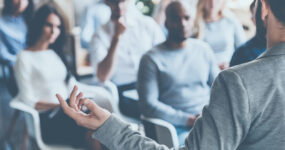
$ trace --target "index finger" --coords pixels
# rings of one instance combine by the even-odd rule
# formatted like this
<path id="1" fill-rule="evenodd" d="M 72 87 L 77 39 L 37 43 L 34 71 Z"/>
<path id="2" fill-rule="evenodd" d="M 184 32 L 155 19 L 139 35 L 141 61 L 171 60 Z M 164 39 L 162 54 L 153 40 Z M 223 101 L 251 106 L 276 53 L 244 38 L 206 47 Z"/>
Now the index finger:
<path id="1" fill-rule="evenodd" d="M 56 96 L 60 103 L 63 109 L 66 110 L 70 108 L 64 99 L 58 94 L 56 94 Z"/>
<path id="2" fill-rule="evenodd" d="M 70 95 L 70 99 L 69 97 L 70 103 L 70 107 L 75 108 L 73 109 L 77 110 L 76 103 L 75 105 L 77 90 L 78 92 L 78 87 L 75 85 Z"/>

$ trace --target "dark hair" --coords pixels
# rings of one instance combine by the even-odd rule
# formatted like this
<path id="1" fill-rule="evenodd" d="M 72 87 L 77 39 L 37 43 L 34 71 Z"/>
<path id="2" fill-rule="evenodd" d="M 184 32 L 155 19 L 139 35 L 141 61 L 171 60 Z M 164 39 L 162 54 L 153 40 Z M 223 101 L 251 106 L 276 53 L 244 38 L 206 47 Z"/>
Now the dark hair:
<path id="1" fill-rule="evenodd" d="M 70 78 L 69 67 L 65 57 L 64 58 L 64 53 L 63 49 L 65 44 L 66 36 L 66 31 L 64 21 L 62 16 L 53 5 L 49 4 L 45 4 L 36 11 L 32 20 L 30 24 L 29 25 L 27 37 L 27 46 L 30 47 L 34 46 L 38 41 L 42 35 L 43 33 L 43 29 L 50 14 L 54 14 L 59 17 L 59 18 L 61 22 L 60 29 L 61 33 L 53 44 L 49 45 L 49 48 L 55 51 L 55 52 L 61 59 L 65 65 L 67 70 L 68 74 L 66 78 L 66 82 L 68 82 L 69 78 Z"/>
<path id="2" fill-rule="evenodd" d="M 254 12 L 256 0 L 254 0 L 250 5 L 250 11 L 253 12 Z"/>
<path id="3" fill-rule="evenodd" d="M 256 33 L 255 37 L 256 36 L 261 40 L 266 41 L 266 35 L 267 31 L 261 16 L 262 12 L 262 5 L 261 1 L 258 0 L 258 2 L 256 8 L 255 20 L 256 24 Z"/>
<path id="4" fill-rule="evenodd" d="M 285 0 L 266 0 L 267 4 L 269 4 L 269 5 L 271 9 L 271 10 L 276 18 L 281 22 L 282 22 L 283 25 L 285 25 L 285 10 L 284 8 L 285 4 Z"/>
<path id="5" fill-rule="evenodd" d="M 27 7 L 23 13 L 22 13 L 25 20 L 27 24 L 30 22 L 34 12 L 34 5 L 33 0 L 28 0 L 29 3 Z M 5 17 L 6 14 L 6 16 L 13 15 L 15 10 L 14 7 L 14 5 L 13 0 L 4 0 L 4 7 L 2 13 Z"/>

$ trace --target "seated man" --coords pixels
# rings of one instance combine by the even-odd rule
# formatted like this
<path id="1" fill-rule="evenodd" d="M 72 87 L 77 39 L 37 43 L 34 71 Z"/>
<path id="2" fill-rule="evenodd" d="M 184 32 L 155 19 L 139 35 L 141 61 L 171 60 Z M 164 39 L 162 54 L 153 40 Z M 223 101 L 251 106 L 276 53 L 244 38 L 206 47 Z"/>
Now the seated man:
<path id="1" fill-rule="evenodd" d="M 129 11 L 130 0 L 105 0 L 106 4 L 111 8 L 111 20 L 100 29 L 98 31 L 94 36 L 93 41 L 90 46 L 91 59 L 93 62 L 93 66 L 97 68 L 97 76 L 100 81 L 103 82 L 110 79 L 119 87 L 120 109 L 123 114 L 133 117 L 138 118 L 140 115 L 137 101 L 133 101 L 126 98 L 122 93 L 126 89 L 130 86 L 135 89 L 134 83 L 136 80 L 137 72 L 141 56 L 155 45 L 164 41 L 165 38 L 161 30 L 152 18 L 143 15 L 138 13 L 133 13 Z"/>
<path id="2" fill-rule="evenodd" d="M 255 25 L 256 23 L 261 24 L 261 26 L 256 29 L 256 33 L 254 37 L 236 50 L 233 55 L 230 64 L 230 66 L 234 66 L 237 65 L 251 61 L 255 59 L 263 53 L 266 49 L 266 30 L 264 26 L 265 25 L 262 25 L 262 21 L 261 19 L 255 20 L 254 16 L 255 12 L 255 1 L 253 1 L 250 7 L 250 10 L 252 14 L 252 21 L 253 21 Z"/>
<path id="3" fill-rule="evenodd" d="M 201 113 L 203 108 L 209 101 L 211 85 L 218 74 L 220 70 L 216 62 L 212 50 L 208 44 L 199 40 L 189 38 L 191 34 L 193 19 L 194 14 L 189 12 L 190 9 L 180 3 L 174 3 L 166 9 L 166 20 L 165 25 L 168 30 L 168 36 L 165 42 L 155 47 L 144 55 L 141 60 L 138 76 L 138 90 L 140 107 L 143 114 L 148 117 L 160 118 L 173 124 L 176 128 L 178 135 L 180 144 L 183 144 L 189 132 L 191 127 L 195 121 L 197 116 Z"/>
<path id="4" fill-rule="evenodd" d="M 285 6 L 285 0 L 258 0 L 259 4 L 257 13 L 262 19 L 266 26 L 267 32 L 267 49 L 265 53 L 256 60 L 239 66 L 227 69 L 219 74 L 212 86 L 210 102 L 208 106 L 204 107 L 202 115 L 198 118 L 185 142 L 185 146 L 180 150 L 284 150 L 285 144 L 285 96 L 284 92 L 285 86 L 285 73 L 284 69 L 285 61 L 285 16 L 284 18 L 285 10 L 281 8 Z M 110 149 L 127 150 L 170 150 L 164 145 L 160 145 L 150 139 L 145 137 L 130 129 L 128 125 L 98 106 L 89 99 L 81 100 L 79 104 L 75 95 L 70 98 L 73 104 L 69 106 L 59 95 L 57 95 L 65 112 L 71 117 L 80 125 L 95 131 L 93 137 L 97 139 Z M 88 107 L 92 113 L 85 114 L 75 108 L 83 104 Z"/>

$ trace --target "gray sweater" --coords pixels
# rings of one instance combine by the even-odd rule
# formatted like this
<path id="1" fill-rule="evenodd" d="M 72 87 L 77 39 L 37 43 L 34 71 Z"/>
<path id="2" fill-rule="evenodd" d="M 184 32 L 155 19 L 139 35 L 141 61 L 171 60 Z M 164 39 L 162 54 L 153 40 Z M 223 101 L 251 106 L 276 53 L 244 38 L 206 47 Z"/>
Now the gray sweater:
<path id="1" fill-rule="evenodd" d="M 204 108 L 202 115 L 196 122 L 191 132 L 185 142 L 185 147 L 181 150 L 285 150 L 285 68 L 285 43 L 281 43 L 271 49 L 266 51 L 264 55 L 253 61 L 227 70 L 219 74 L 212 87 L 210 102 L 209 106 Z M 112 150 L 169 150 L 166 146 L 160 145 L 153 141 L 129 129 L 128 125 L 124 123 L 112 115 L 95 133 L 93 136 Z"/>
<path id="2" fill-rule="evenodd" d="M 194 39 L 188 39 L 185 47 L 181 49 L 169 49 L 165 44 L 161 44 L 155 47 L 144 55 L 141 60 L 138 75 L 138 86 L 139 102 L 142 113 L 146 116 L 149 117 L 159 118 L 167 121 L 177 126 L 185 126 L 190 115 L 196 115 L 202 112 L 203 107 L 209 103 L 210 95 L 210 88 L 214 80 L 220 71 L 217 64 L 216 64 L 214 55 L 209 45 L 202 41 Z"/>

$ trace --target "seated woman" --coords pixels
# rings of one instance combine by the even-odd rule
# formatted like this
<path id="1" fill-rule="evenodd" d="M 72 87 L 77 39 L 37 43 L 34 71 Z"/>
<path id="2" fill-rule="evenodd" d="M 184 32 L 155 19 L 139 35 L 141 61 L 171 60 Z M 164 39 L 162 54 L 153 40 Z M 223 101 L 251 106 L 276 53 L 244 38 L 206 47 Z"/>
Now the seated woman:
<path id="1" fill-rule="evenodd" d="M 197 12 L 194 23 L 195 37 L 203 40 L 209 44 L 213 50 L 219 67 L 223 70 L 229 67 L 230 60 L 235 50 L 239 47 L 246 42 L 246 37 L 241 24 L 234 14 L 227 10 L 226 7 L 227 0 L 199 0 L 197 6 Z"/>
<path id="2" fill-rule="evenodd" d="M 87 131 L 79 126 L 62 112 L 59 108 L 59 104 L 56 99 L 55 95 L 57 91 L 62 94 L 65 99 L 67 99 L 70 91 L 76 83 L 81 91 L 85 91 L 90 94 L 85 97 L 91 97 L 104 108 L 110 109 L 110 105 L 103 105 L 111 99 L 111 97 L 108 92 L 101 88 L 80 84 L 74 79 L 68 71 L 67 64 L 63 54 L 63 49 L 65 38 L 65 34 L 64 23 L 62 17 L 54 7 L 50 5 L 43 5 L 35 14 L 28 31 L 27 43 L 28 47 L 26 50 L 20 52 L 17 59 L 14 70 L 16 79 L 19 89 L 19 93 L 16 98 L 33 107 L 40 112 L 41 127 L 43 139 L 46 143 L 55 144 L 63 144 L 72 145 L 78 147 L 86 147 L 86 140 Z"/>

